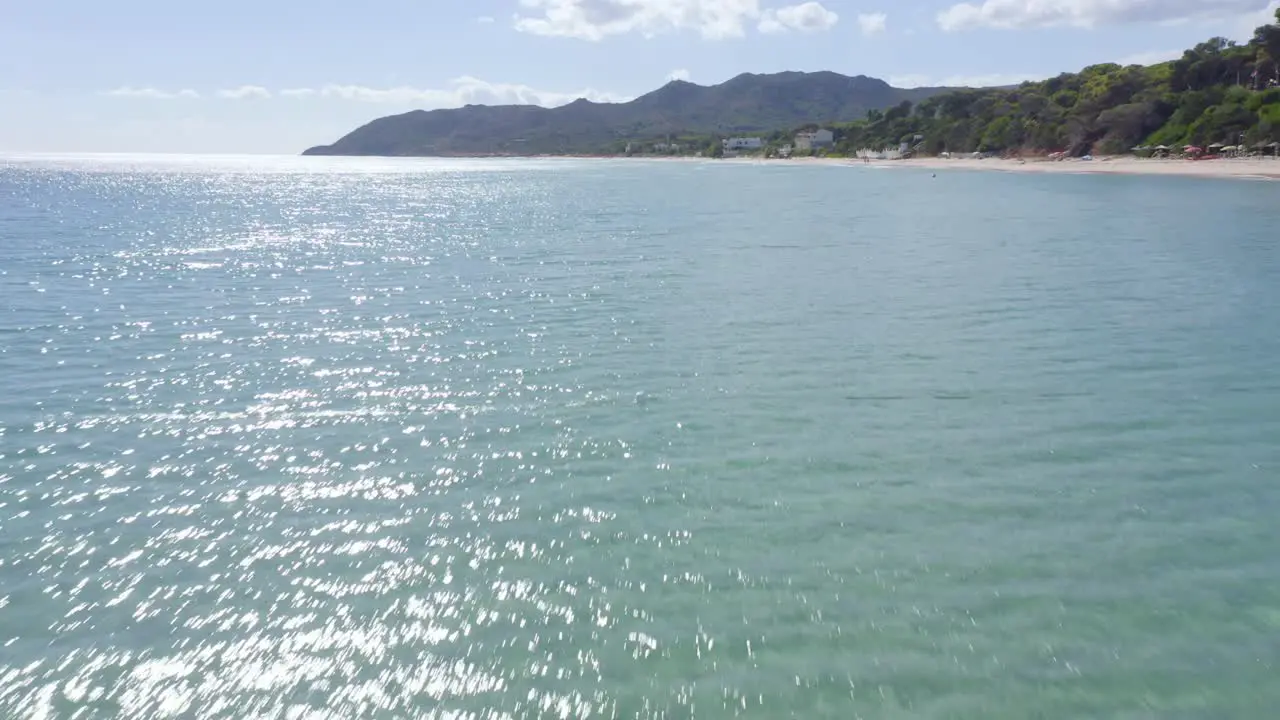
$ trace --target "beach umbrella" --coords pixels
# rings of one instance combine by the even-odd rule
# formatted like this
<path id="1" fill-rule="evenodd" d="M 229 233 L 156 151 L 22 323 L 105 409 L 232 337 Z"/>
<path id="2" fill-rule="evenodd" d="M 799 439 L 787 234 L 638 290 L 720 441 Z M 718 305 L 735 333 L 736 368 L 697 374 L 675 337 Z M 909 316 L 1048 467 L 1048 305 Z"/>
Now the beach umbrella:
<path id="1" fill-rule="evenodd" d="M 1153 148 L 1156 150 L 1161 150 L 1166 151 L 1172 149 L 1168 146 L 1164 145 L 1160 145 Z"/>
<path id="2" fill-rule="evenodd" d="M 1211 149 L 1223 149 L 1225 148 L 1224 144 L 1220 143 L 1214 143 L 1208 146 Z"/>

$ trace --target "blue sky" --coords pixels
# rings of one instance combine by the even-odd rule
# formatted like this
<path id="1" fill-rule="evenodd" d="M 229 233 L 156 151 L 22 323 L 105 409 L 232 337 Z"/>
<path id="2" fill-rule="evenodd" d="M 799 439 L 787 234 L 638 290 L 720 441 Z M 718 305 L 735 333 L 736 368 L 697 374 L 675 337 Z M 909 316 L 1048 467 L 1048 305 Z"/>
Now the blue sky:
<path id="1" fill-rule="evenodd" d="M 996 84 L 1043 77 L 1101 61 L 1158 61 L 1215 34 L 1244 40 L 1280 0 L 651 0 L 223 0 L 217 3 L 178 3 L 171 0 L 5 0 L 0 18 L 0 152 L 208 152 L 291 153 L 335 138 L 375 117 L 416 108 L 520 102 L 556 105 L 584 96 L 597 100 L 624 100 L 656 88 L 673 76 L 713 85 L 744 71 L 825 70 L 882 77 L 896 84 Z"/>

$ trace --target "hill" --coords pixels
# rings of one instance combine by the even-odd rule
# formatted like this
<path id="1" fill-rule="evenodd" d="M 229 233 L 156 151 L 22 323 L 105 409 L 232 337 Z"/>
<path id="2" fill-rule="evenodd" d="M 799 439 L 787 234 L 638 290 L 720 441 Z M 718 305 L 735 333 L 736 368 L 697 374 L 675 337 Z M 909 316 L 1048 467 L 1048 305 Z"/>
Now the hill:
<path id="1" fill-rule="evenodd" d="M 873 110 L 886 109 L 903 102 L 919 102 L 944 90 L 939 88 L 899 89 L 881 80 L 863 76 L 849 77 L 831 72 L 740 75 L 722 84 L 707 87 L 677 80 L 627 103 L 595 103 L 582 99 L 561 107 L 467 105 L 462 108 L 412 112 L 379 118 L 355 130 L 331 145 L 308 148 L 305 155 L 367 155 L 400 156 L 621 152 L 628 141 L 652 140 L 668 136 L 689 137 L 759 132 L 799 125 L 857 120 Z"/>
<path id="2" fill-rule="evenodd" d="M 928 155 L 944 152 L 1028 152 L 1064 151 L 1071 155 L 1126 153 L 1136 147 L 1162 145 L 1179 149 L 1189 144 L 1207 149 L 1214 144 L 1260 149 L 1280 139 L 1280 9 L 1274 23 L 1258 27 L 1250 41 L 1241 45 L 1218 36 L 1187 50 L 1176 60 L 1149 66 L 1104 64 L 1011 88 L 964 90 L 936 94 L 917 104 L 903 103 L 885 112 L 873 110 L 864 119 L 837 127 L 838 151 L 898 147 L 900 142 L 911 143 Z"/>

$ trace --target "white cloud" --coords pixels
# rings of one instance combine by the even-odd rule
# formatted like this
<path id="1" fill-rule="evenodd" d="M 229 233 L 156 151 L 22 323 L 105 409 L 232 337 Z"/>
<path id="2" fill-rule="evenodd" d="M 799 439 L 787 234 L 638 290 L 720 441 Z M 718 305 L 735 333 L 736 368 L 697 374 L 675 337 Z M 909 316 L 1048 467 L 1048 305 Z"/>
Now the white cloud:
<path id="1" fill-rule="evenodd" d="M 953 5 L 939 13 L 936 19 L 942 29 L 948 31 L 968 30 L 982 27 L 1005 29 L 1064 26 L 1085 28 L 1132 23 L 1167 23 L 1194 20 L 1220 20 L 1260 11 L 1272 0 L 983 0 L 979 3 L 965 2 Z"/>
<path id="2" fill-rule="evenodd" d="M 779 33 L 794 30 L 804 32 L 818 32 L 828 30 L 838 23 L 839 16 L 819 3 L 810 1 L 797 5 L 784 7 L 774 10 L 767 10 L 762 13 L 758 26 L 759 31 L 763 33 Z"/>
<path id="3" fill-rule="evenodd" d="M 689 81 L 691 75 L 689 70 L 683 68 L 674 70 L 667 77 L 668 81 L 672 81 L 676 80 L 683 81 Z"/>
<path id="4" fill-rule="evenodd" d="M 214 96 L 225 99 L 267 99 L 277 96 L 298 100 L 320 99 L 389 104 L 425 108 L 457 107 L 468 104 L 519 104 L 552 107 L 566 104 L 581 98 L 600 103 L 627 102 L 630 97 L 589 88 L 574 92 L 549 91 L 515 83 L 493 83 L 467 75 L 450 81 L 444 88 L 420 88 L 408 86 L 381 88 L 349 84 L 328 84 L 314 88 L 300 87 L 282 89 L 275 93 L 261 86 L 248 85 L 216 92 Z M 190 89 L 172 93 L 150 88 L 122 87 L 102 94 L 119 97 L 161 99 L 198 98 L 199 94 Z M 688 77 L 688 70 L 676 70 L 671 75 Z"/>
<path id="5" fill-rule="evenodd" d="M 1280 0 L 1272 0 L 1265 8 L 1245 14 L 1236 18 L 1232 24 L 1233 29 L 1229 36 L 1241 40 L 1251 40 L 1255 29 L 1261 26 L 1276 23 L 1276 11 L 1280 9 Z"/>
<path id="6" fill-rule="evenodd" d="M 1114 62 L 1122 66 L 1135 65 L 1149 66 L 1177 59 L 1182 56 L 1184 51 L 1180 50 L 1163 50 L 1161 51 L 1150 51 L 1132 54 L 1122 57 Z"/>
<path id="7" fill-rule="evenodd" d="M 1012 86 L 1024 82 L 1044 79 L 1045 75 L 1025 74 L 955 75 L 944 77 L 934 77 L 917 74 L 891 76 L 886 80 L 890 85 L 900 88 L 935 87 L 967 87 L 971 88 Z"/>
<path id="8" fill-rule="evenodd" d="M 870 36 L 876 34 L 885 32 L 887 27 L 887 15 L 881 11 L 876 13 L 860 14 L 857 17 L 858 24 L 863 35 Z"/>
<path id="9" fill-rule="evenodd" d="M 889 84 L 894 87 L 901 88 L 936 87 L 934 78 L 921 74 L 906 74 L 904 75 L 891 75 L 884 79 Z"/>
<path id="10" fill-rule="evenodd" d="M 265 88 L 258 86 L 248 85 L 244 85 L 237 88 L 221 90 L 217 91 L 217 96 L 224 99 L 231 99 L 235 100 L 244 99 L 266 99 L 271 97 L 271 93 Z"/>
<path id="11" fill-rule="evenodd" d="M 196 91 L 189 89 L 184 89 L 173 92 L 164 91 L 151 87 L 135 88 L 128 85 L 105 92 L 104 94 L 113 97 L 149 99 L 195 99 L 200 97 Z"/>
<path id="12" fill-rule="evenodd" d="M 436 89 L 402 86 L 387 88 L 374 88 L 365 86 L 330 84 L 317 88 L 293 88 L 280 93 L 295 98 L 317 98 L 404 105 L 426 108 L 456 107 L 468 104 L 486 104 L 495 105 L 516 104 L 552 107 L 566 104 L 582 98 L 595 102 L 624 102 L 630 98 L 589 88 L 576 92 L 560 92 L 543 90 L 520 84 L 494 83 L 468 76 L 452 80 L 447 88 Z"/>
<path id="13" fill-rule="evenodd" d="M 635 33 L 647 37 L 684 30 L 699 32 L 706 39 L 719 39 L 744 36 L 748 23 L 756 22 L 761 32 L 779 32 L 787 30 L 815 31 L 829 28 L 837 22 L 838 16 L 816 1 L 769 10 L 761 9 L 760 0 L 519 0 L 525 11 L 516 14 L 514 21 L 516 30 L 539 35 L 569 37 L 597 42 L 611 36 Z"/>
<path id="14" fill-rule="evenodd" d="M 678 30 L 697 30 L 704 38 L 714 39 L 743 36 L 745 22 L 760 16 L 759 0 L 520 0 L 520 4 L 537 15 L 517 15 L 515 24 L 516 30 L 541 35 L 571 37 L 598 42 L 608 36 L 634 33 L 650 36 Z"/>

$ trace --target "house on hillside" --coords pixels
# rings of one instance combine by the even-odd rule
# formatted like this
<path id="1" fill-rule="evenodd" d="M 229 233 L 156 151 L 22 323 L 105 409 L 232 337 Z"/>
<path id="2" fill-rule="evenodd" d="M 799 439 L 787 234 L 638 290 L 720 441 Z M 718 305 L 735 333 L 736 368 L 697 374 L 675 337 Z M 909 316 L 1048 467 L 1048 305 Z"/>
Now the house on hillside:
<path id="1" fill-rule="evenodd" d="M 797 151 L 811 151 L 819 149 L 831 148 L 834 144 L 834 134 L 831 130 L 825 129 L 819 129 L 815 131 L 799 133 L 795 138 L 794 144 Z"/>
<path id="2" fill-rule="evenodd" d="M 724 151 L 729 152 L 747 150 L 758 150 L 764 147 L 764 143 L 761 137 L 734 137 L 722 140 Z"/>

